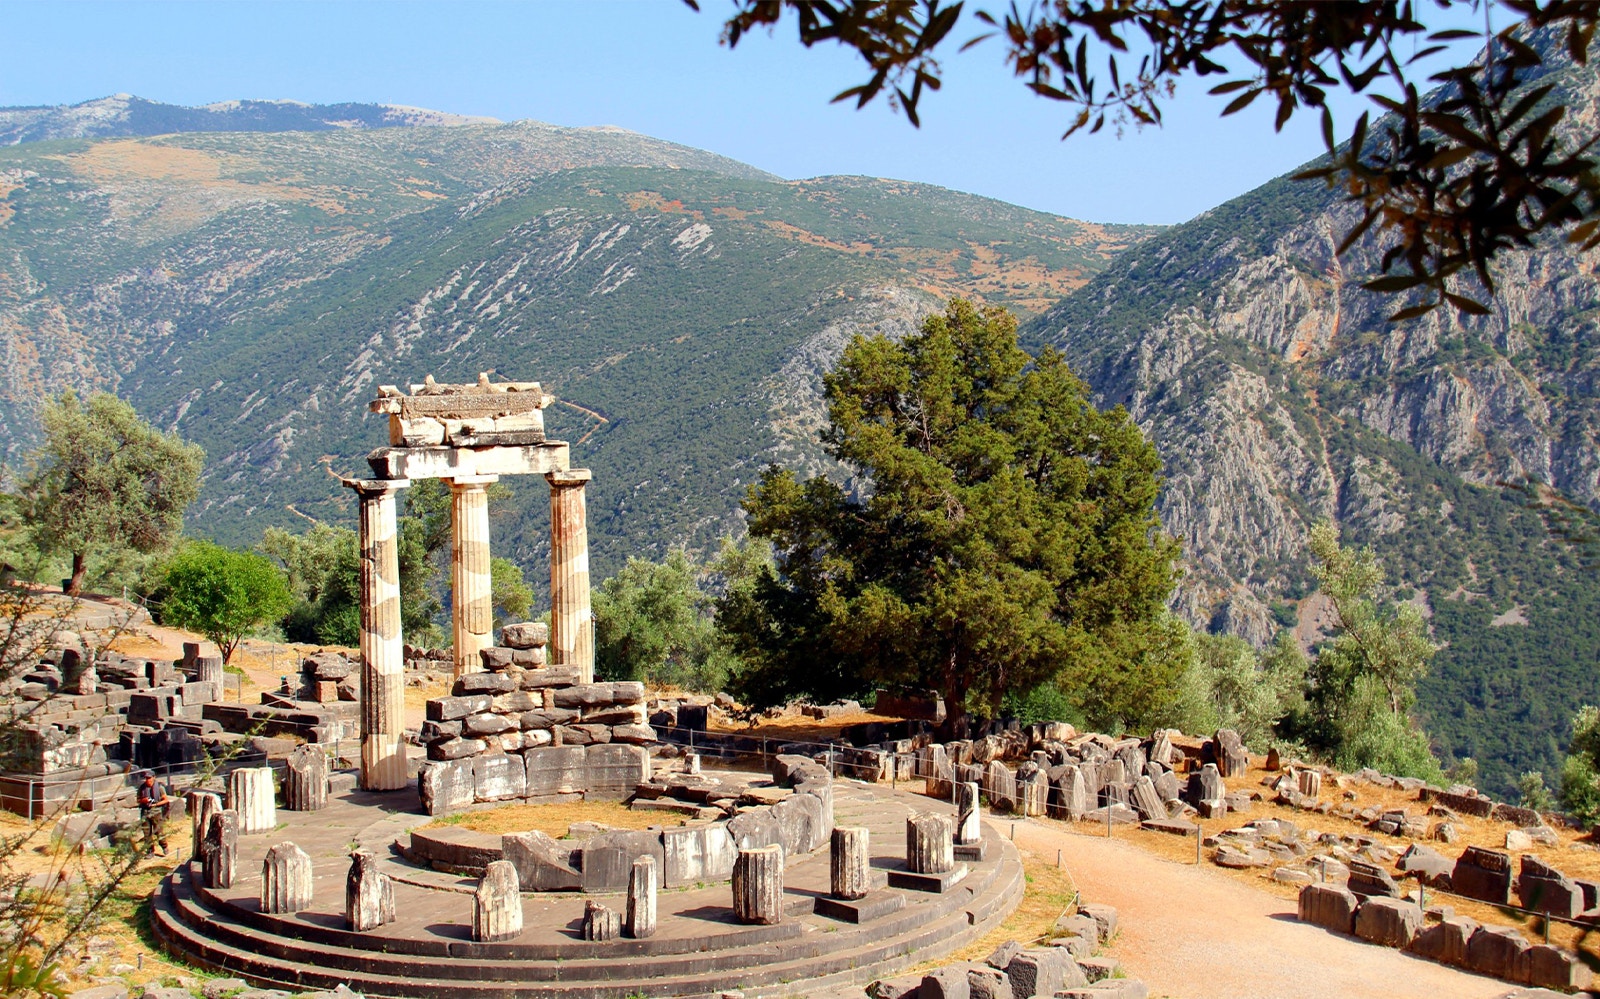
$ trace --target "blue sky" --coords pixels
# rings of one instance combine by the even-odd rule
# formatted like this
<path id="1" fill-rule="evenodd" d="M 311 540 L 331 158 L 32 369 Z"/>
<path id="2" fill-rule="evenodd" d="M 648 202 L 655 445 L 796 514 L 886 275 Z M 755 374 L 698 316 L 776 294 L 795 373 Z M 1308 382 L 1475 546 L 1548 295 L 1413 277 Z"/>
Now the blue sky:
<path id="1" fill-rule="evenodd" d="M 864 76 L 856 59 L 835 49 L 803 50 L 787 24 L 775 37 L 753 36 L 731 51 L 716 44 L 726 4 L 704 0 L 699 15 L 675 0 L 554 0 L 448 3 L 86 3 L 0 2 L 8 52 L 0 63 L 0 106 L 74 103 L 119 92 L 186 106 L 234 98 L 285 98 L 311 102 L 368 101 L 407 104 L 510 120 L 532 118 L 563 125 L 615 125 L 727 155 L 789 178 L 834 174 L 862 174 L 930 182 L 1072 217 L 1109 222 L 1178 223 L 1302 163 L 1322 150 L 1316 120 L 1306 115 L 1275 135 L 1265 101 L 1241 115 L 1219 120 L 1223 100 L 1204 94 L 1210 83 L 1184 82 L 1162 128 L 1060 140 L 1066 109 L 1030 96 L 1001 65 L 1002 49 L 992 41 L 945 59 L 946 89 L 924 99 L 920 131 L 880 104 L 861 111 L 828 100 Z M 1341 124 L 1353 120 L 1361 105 L 1351 99 L 1339 107 Z M 978 30 L 970 20 L 956 30 L 962 40 Z"/>

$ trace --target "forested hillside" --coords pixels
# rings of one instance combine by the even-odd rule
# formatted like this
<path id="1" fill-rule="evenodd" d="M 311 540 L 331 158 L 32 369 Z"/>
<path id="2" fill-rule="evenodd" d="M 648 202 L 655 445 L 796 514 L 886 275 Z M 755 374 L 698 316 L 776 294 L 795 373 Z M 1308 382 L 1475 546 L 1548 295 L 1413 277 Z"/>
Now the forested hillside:
<path id="1" fill-rule="evenodd" d="M 1532 476 L 1590 504 L 1600 502 L 1600 360 L 1596 352 L 1600 255 L 1575 252 L 1559 240 L 1500 259 L 1491 315 L 1471 318 L 1446 309 L 1397 324 L 1385 320 L 1398 304 L 1359 287 L 1377 271 L 1382 245 L 1370 237 L 1342 257 L 1334 249 L 1360 216 L 1319 185 L 1278 179 L 1133 249 L 1118 264 L 1033 325 L 1034 339 L 1059 343 L 1107 403 L 1124 403 L 1153 437 L 1165 459 L 1164 523 L 1184 541 L 1190 567 L 1180 605 L 1190 619 L 1264 643 L 1308 591 L 1303 543 L 1312 521 L 1331 518 L 1354 540 L 1371 543 L 1432 619 L 1436 639 L 1448 644 L 1421 690 L 1421 709 L 1442 756 L 1472 756 L 1482 763 L 1487 785 L 1504 794 L 1519 770 L 1555 767 L 1567 720 L 1580 703 L 1600 701 L 1599 579 L 1579 569 L 1571 553 L 1547 538 L 1541 518 L 1503 485 Z M 1595 63 L 1583 69 L 1556 57 L 1549 81 L 1570 110 L 1569 123 L 1593 129 L 1600 101 Z"/>
<path id="2" fill-rule="evenodd" d="M 278 133 L 192 133 L 155 138 L 32 142 L 0 150 L 0 346 L 8 360 L 0 377 L 0 420 L 10 461 L 29 447 L 38 400 L 66 386 L 111 388 L 152 419 L 204 445 L 210 458 L 190 527 L 232 543 L 253 543 L 267 525 L 303 527 L 305 517 L 351 524 L 350 498 L 324 470 L 361 472 L 364 452 L 387 442 L 383 425 L 364 411 L 378 383 L 470 379 L 490 368 L 509 378 L 542 380 L 558 398 L 550 426 L 597 475 L 589 496 L 597 578 L 610 574 L 628 554 L 658 553 L 677 543 L 706 547 L 739 526 L 737 503 L 757 470 L 770 460 L 815 468 L 819 378 L 851 332 L 876 328 L 901 331 L 957 293 L 1036 311 L 1096 274 L 1122 248 L 1155 230 L 1080 223 L 930 186 L 852 177 L 785 182 L 740 163 L 623 131 L 523 124 Z M 544 576 L 545 485 L 520 482 L 515 512 L 496 527 L 495 550 L 521 561 L 534 581 Z"/>

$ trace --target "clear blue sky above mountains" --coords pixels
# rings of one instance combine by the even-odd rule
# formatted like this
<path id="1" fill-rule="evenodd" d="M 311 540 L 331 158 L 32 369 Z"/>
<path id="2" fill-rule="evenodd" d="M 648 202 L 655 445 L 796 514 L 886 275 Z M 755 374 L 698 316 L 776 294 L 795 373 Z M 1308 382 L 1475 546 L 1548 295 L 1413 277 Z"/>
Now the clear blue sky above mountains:
<path id="1" fill-rule="evenodd" d="M 1033 97 L 1001 66 L 1002 48 L 993 40 L 945 60 L 947 88 L 924 99 L 920 131 L 880 104 L 861 111 L 828 100 L 865 76 L 857 58 L 835 49 L 804 51 L 787 23 L 776 38 L 752 37 L 731 51 L 716 44 L 725 4 L 704 0 L 699 15 L 675 0 L 545 0 L 489 3 L 0 3 L 8 50 L 0 65 L 0 105 L 70 104 L 119 92 L 186 106 L 240 98 L 283 98 L 315 103 L 387 102 L 509 120 L 531 118 L 562 125 L 614 125 L 727 155 L 785 177 L 861 174 L 929 182 L 1063 215 L 1106 222 L 1176 223 L 1317 156 L 1322 148 L 1315 119 L 1307 114 L 1274 136 L 1267 101 L 1229 119 L 1217 118 L 1224 100 L 1205 96 L 1210 82 L 1185 81 L 1162 128 L 1059 140 L 1067 110 Z M 1352 98 L 1339 108 L 1342 127 L 1364 106 Z M 957 30 L 964 40 L 978 29 L 971 21 Z"/>

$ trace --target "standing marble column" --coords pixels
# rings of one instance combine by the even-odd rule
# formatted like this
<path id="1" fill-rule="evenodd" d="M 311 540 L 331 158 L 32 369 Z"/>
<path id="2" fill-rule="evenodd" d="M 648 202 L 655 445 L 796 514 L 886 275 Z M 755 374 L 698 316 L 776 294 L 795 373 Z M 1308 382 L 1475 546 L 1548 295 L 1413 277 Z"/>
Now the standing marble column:
<path id="1" fill-rule="evenodd" d="M 869 830 L 864 827 L 836 827 L 831 833 L 830 874 L 831 895 L 836 899 L 853 900 L 866 896 L 871 890 L 871 873 L 869 847 Z"/>
<path id="2" fill-rule="evenodd" d="M 589 563 L 586 520 L 585 487 L 593 475 L 588 469 L 573 469 L 568 471 L 546 473 L 551 492 L 551 656 L 552 662 L 579 667 L 581 683 L 594 682 L 594 634 L 590 600 Z"/>
<path id="3" fill-rule="evenodd" d="M 407 786 L 404 739 L 404 658 L 401 619 L 395 491 L 409 485 L 409 480 L 346 480 L 359 496 L 360 592 L 361 714 L 362 754 L 360 782 L 363 789 L 375 791 L 399 790 Z"/>
<path id="4" fill-rule="evenodd" d="M 781 845 L 775 845 L 739 850 L 732 873 L 733 908 L 736 920 L 741 924 L 771 925 L 781 923 L 784 913 L 784 855 Z"/>
<path id="5" fill-rule="evenodd" d="M 657 925 L 657 906 L 658 872 L 654 856 L 646 855 L 634 860 L 631 868 L 627 902 L 625 929 L 629 936 L 638 939 L 649 937 L 655 933 Z"/>
<path id="6" fill-rule="evenodd" d="M 472 939 L 479 942 L 498 942 L 516 938 L 523 932 L 523 913 L 518 874 L 512 862 L 503 859 L 489 862 L 475 892 Z"/>
<path id="7" fill-rule="evenodd" d="M 954 868 L 953 847 L 953 823 L 948 816 L 929 814 L 915 814 L 906 819 L 907 843 L 906 848 L 906 866 L 912 872 L 922 874 L 942 874 Z"/>
<path id="8" fill-rule="evenodd" d="M 204 884 L 210 888 L 231 888 L 236 875 L 239 831 L 239 821 L 236 813 L 226 809 L 210 814 L 200 856 Z"/>
<path id="9" fill-rule="evenodd" d="M 964 782 L 954 784 L 957 821 L 954 836 L 954 843 L 965 845 L 978 843 L 982 838 L 979 786 L 975 783 Z"/>
<path id="10" fill-rule="evenodd" d="M 227 776 L 227 808 L 238 815 L 239 831 L 241 835 L 254 835 L 272 831 L 276 826 L 276 793 L 275 776 L 271 767 L 237 768 Z"/>
<path id="11" fill-rule="evenodd" d="M 492 595 L 487 487 L 499 478 L 494 475 L 460 477 L 448 480 L 452 496 L 452 628 L 456 677 L 483 670 L 480 652 L 493 644 Z"/>
<path id="12" fill-rule="evenodd" d="M 292 842 L 282 842 L 271 847 L 264 858 L 260 899 L 261 911 L 270 914 L 285 914 L 298 912 L 311 906 L 313 895 L 313 866 L 310 856 Z"/>
<path id="13" fill-rule="evenodd" d="M 201 856 L 210 816 L 222 810 L 221 797 L 216 793 L 204 791 L 191 791 L 186 794 L 186 802 L 192 825 L 192 840 L 191 859 L 196 859 Z"/>

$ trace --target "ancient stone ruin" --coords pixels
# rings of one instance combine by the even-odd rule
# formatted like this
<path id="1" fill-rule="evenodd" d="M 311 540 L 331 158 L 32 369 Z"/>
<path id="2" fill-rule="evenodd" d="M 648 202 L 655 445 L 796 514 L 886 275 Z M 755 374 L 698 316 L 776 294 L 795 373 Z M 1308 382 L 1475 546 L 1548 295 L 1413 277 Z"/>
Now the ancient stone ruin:
<path id="1" fill-rule="evenodd" d="M 389 416 L 389 445 L 367 455 L 373 477 L 342 480 L 359 497 L 361 682 L 362 688 L 360 785 L 367 790 L 398 790 L 408 785 L 403 737 L 405 648 L 401 627 L 395 493 L 418 479 L 438 478 L 448 483 L 452 497 L 452 629 L 455 673 L 458 679 L 483 669 L 482 652 L 493 644 L 487 487 L 502 475 L 543 474 L 551 489 L 551 625 L 549 639 L 553 664 L 573 670 L 576 683 L 593 681 L 593 628 L 590 608 L 585 493 L 590 471 L 571 468 L 568 444 L 546 439 L 542 410 L 552 401 L 537 382 L 493 382 L 483 373 L 476 384 L 439 384 L 430 376 L 405 393 L 395 386 L 381 386 L 369 409 Z"/>

